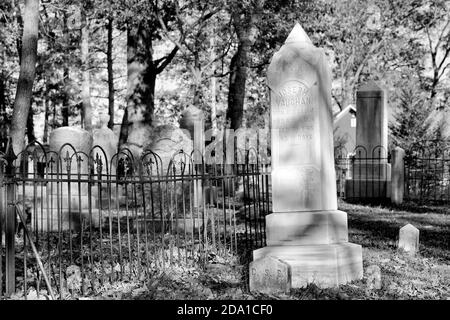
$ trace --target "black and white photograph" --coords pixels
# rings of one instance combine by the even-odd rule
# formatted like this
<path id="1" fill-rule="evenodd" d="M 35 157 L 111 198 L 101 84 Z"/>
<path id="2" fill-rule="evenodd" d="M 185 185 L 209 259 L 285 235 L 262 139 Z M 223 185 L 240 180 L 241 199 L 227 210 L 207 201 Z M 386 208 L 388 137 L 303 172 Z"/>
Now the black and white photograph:
<path id="1" fill-rule="evenodd" d="M 232 318 L 236 316 L 261 319 L 275 318 L 286 308 L 299 311 L 307 301 L 450 300 L 450 0 L 0 0 L 0 305 L 19 300 L 70 301 L 83 305 L 92 301 L 144 300 L 164 312 L 167 319 Z"/>

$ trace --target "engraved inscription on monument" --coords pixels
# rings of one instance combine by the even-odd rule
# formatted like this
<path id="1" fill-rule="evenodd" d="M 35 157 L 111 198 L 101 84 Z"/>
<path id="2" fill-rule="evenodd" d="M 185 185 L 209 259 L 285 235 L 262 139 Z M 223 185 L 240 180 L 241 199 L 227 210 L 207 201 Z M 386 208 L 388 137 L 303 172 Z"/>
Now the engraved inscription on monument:
<path id="1" fill-rule="evenodd" d="M 310 132 L 313 128 L 314 120 L 310 91 L 306 85 L 299 81 L 289 81 L 278 92 L 274 94 L 274 101 L 272 111 L 272 127 L 278 129 L 285 129 L 290 131 L 293 129 L 303 129 L 302 131 Z"/>
<path id="2" fill-rule="evenodd" d="M 273 93 L 272 122 L 273 137 L 273 141 L 277 141 L 275 147 L 278 158 L 286 165 L 294 165 L 313 164 L 318 161 L 318 150 L 316 141 L 319 137 L 318 128 L 317 117 L 312 100 L 311 89 L 305 83 L 296 80 L 292 80 L 285 83 L 278 91 Z"/>

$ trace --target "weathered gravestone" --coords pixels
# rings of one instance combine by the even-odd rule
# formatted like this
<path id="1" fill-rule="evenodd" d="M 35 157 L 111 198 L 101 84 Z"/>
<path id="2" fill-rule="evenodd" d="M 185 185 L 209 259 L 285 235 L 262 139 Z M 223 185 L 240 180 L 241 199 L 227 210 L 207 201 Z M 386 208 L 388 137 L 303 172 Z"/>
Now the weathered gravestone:
<path id="1" fill-rule="evenodd" d="M 268 246 L 254 251 L 253 255 L 254 261 L 269 256 L 279 258 L 290 265 L 292 272 L 292 288 L 298 288 L 313 283 L 321 287 L 330 287 L 362 278 L 362 247 L 348 242 L 347 217 L 345 212 L 337 210 L 337 202 L 333 150 L 333 132 L 331 102 L 331 76 L 324 51 L 314 46 L 300 25 L 296 24 L 283 46 L 274 56 L 268 69 L 268 83 L 270 90 L 271 113 L 272 189 L 273 212 L 266 217 L 266 233 Z"/>
<path id="2" fill-rule="evenodd" d="M 91 134 L 87 131 L 80 128 L 70 127 L 62 127 L 51 131 L 49 141 L 49 157 L 52 157 L 54 162 L 47 169 L 47 173 L 53 173 L 53 178 L 58 179 L 59 183 L 55 181 L 48 185 L 47 190 L 49 201 L 45 199 L 41 199 L 47 208 L 47 212 L 41 212 L 38 210 L 36 218 L 40 227 L 44 230 L 53 231 L 58 231 L 59 218 L 61 220 L 61 230 L 76 229 L 80 228 L 80 214 L 87 219 L 88 215 L 89 202 L 88 197 L 88 186 L 87 182 L 67 182 L 68 179 L 73 180 L 82 179 L 86 179 L 89 171 L 89 162 L 88 158 L 92 147 L 93 139 Z M 97 224 L 95 217 L 92 223 Z"/>
<path id="3" fill-rule="evenodd" d="M 401 249 L 411 255 L 415 255 L 418 252 L 419 248 L 419 230 L 411 224 L 406 225 L 400 229 L 399 234 L 399 239 L 398 248 Z"/>
<path id="4" fill-rule="evenodd" d="M 402 203 L 403 201 L 405 185 L 405 162 L 404 160 L 405 156 L 405 152 L 401 147 L 396 147 L 392 152 L 392 165 L 391 188 L 391 202 L 398 205 Z"/>
<path id="5" fill-rule="evenodd" d="M 192 168 L 190 168 L 190 158 L 186 155 L 191 155 L 193 143 L 183 131 L 183 130 L 172 125 L 161 125 L 155 127 L 150 138 L 151 142 L 144 148 L 144 154 L 150 151 L 156 154 L 161 161 L 158 160 L 159 174 L 163 177 L 170 177 L 183 175 L 188 176 L 191 171 L 192 174 Z M 190 198 L 188 194 L 190 191 L 189 183 L 178 178 L 177 180 L 169 183 L 166 192 L 173 193 L 174 197 L 171 201 L 178 203 L 178 210 L 174 210 L 175 220 L 177 224 L 175 227 L 178 233 L 186 230 L 186 232 L 192 233 L 202 227 L 200 219 L 192 216 L 196 214 L 190 210 Z M 157 225 L 161 219 L 161 213 L 157 213 L 154 218 L 147 218 L 147 224 Z M 156 163 L 152 164 L 154 174 L 156 175 Z M 178 154 L 182 150 L 184 154 Z M 150 190 L 145 193 L 151 194 Z M 160 201 L 156 198 L 155 202 Z"/>
<path id="6" fill-rule="evenodd" d="M 249 287 L 251 292 L 259 292 L 268 294 L 279 293 L 284 293 L 289 294 L 291 287 L 291 270 L 289 265 L 283 261 L 273 257 L 265 257 L 252 262 L 249 265 L 250 271 Z"/>
<path id="7" fill-rule="evenodd" d="M 191 154 L 193 146 L 192 140 L 180 129 L 172 125 L 162 125 L 154 128 L 154 129 L 150 137 L 150 142 L 144 148 L 144 152 L 151 151 L 157 154 L 161 158 L 162 164 L 162 174 L 166 175 L 169 164 L 174 155 L 181 150 L 188 155 Z M 179 168 L 178 164 L 177 168 Z"/>
<path id="8" fill-rule="evenodd" d="M 382 284 L 381 279 L 381 270 L 379 266 L 375 265 L 371 265 L 367 267 L 366 272 L 367 280 L 366 282 L 367 290 L 376 290 L 381 289 Z"/>
<path id="9" fill-rule="evenodd" d="M 356 141 L 355 158 L 350 172 L 352 177 L 346 181 L 346 197 L 351 198 L 383 198 L 390 197 L 391 166 L 388 162 L 388 120 L 386 94 L 385 91 L 373 82 L 369 82 L 358 89 L 356 102 L 357 108 L 356 116 L 357 120 L 356 125 Z"/>

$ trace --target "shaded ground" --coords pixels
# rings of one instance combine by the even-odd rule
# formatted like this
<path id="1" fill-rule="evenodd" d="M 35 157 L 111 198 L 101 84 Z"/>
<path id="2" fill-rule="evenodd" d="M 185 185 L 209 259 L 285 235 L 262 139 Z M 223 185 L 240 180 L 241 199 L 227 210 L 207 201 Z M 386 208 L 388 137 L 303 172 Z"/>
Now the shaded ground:
<path id="1" fill-rule="evenodd" d="M 363 245 L 363 259 L 364 269 L 371 265 L 376 265 L 381 268 L 382 286 L 380 290 L 367 290 L 366 278 L 334 289 L 319 289 L 314 284 L 302 289 L 292 290 L 291 295 L 272 296 L 252 294 L 247 289 L 248 258 L 244 257 L 226 260 L 218 256 L 212 256 L 205 269 L 180 266 L 155 274 L 150 281 L 132 282 L 122 282 L 102 286 L 95 295 L 85 298 L 67 293 L 66 299 L 142 299 L 148 300 L 167 299 L 187 300 L 192 299 L 242 299 L 246 300 L 261 299 L 346 299 L 450 299 L 450 254 L 449 250 L 450 236 L 450 228 L 449 211 L 446 207 L 405 205 L 401 207 L 358 205 L 340 202 L 339 208 L 348 213 L 349 241 Z M 412 258 L 397 251 L 398 229 L 409 222 L 420 230 L 420 254 Z M 36 292 L 31 291 L 28 298 L 36 298 Z M 41 295 L 41 299 L 47 298 Z"/>

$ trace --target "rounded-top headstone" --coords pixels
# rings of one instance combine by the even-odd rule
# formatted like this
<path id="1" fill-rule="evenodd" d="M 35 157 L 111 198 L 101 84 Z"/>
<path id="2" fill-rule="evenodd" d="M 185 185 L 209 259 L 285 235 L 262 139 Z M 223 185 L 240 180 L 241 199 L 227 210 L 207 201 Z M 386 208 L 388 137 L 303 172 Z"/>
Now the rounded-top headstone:
<path id="1" fill-rule="evenodd" d="M 62 146 L 67 143 L 71 144 L 77 152 L 83 152 L 89 154 L 92 147 L 93 139 L 92 135 L 87 131 L 83 129 L 75 127 L 61 127 L 54 130 L 50 133 L 49 143 L 49 147 L 50 151 L 59 152 Z"/>
<path id="2" fill-rule="evenodd" d="M 155 128 L 152 133 L 150 138 L 151 142 L 144 147 L 144 152 L 151 151 L 157 154 L 161 158 L 164 170 L 164 174 L 172 158 L 175 154 L 181 150 L 183 150 L 186 154 L 190 155 L 192 151 L 193 146 L 192 142 L 182 130 L 172 125 L 162 125 Z"/>
<path id="3" fill-rule="evenodd" d="M 71 174 L 87 174 L 89 170 L 89 163 L 88 159 L 93 143 L 93 136 L 87 131 L 83 129 L 75 127 L 61 127 L 51 131 L 49 139 L 49 150 L 60 154 L 59 174 L 63 174 L 67 173 L 67 153 L 71 161 Z M 72 196 L 78 192 L 78 187 L 75 182 L 72 185 Z M 81 191 L 83 195 L 87 192 L 87 185 L 83 183 L 81 185 Z M 55 161 L 53 165 L 53 172 L 58 172 L 58 168 L 56 166 L 56 158 L 54 158 Z M 67 194 L 67 183 L 63 183 L 64 193 Z M 79 166 L 80 172 L 78 172 L 78 168 L 77 157 L 80 157 L 81 161 Z M 74 148 L 77 153 L 77 156 L 74 155 Z M 63 146 L 68 143 L 73 147 L 67 146 L 69 145 Z"/>

